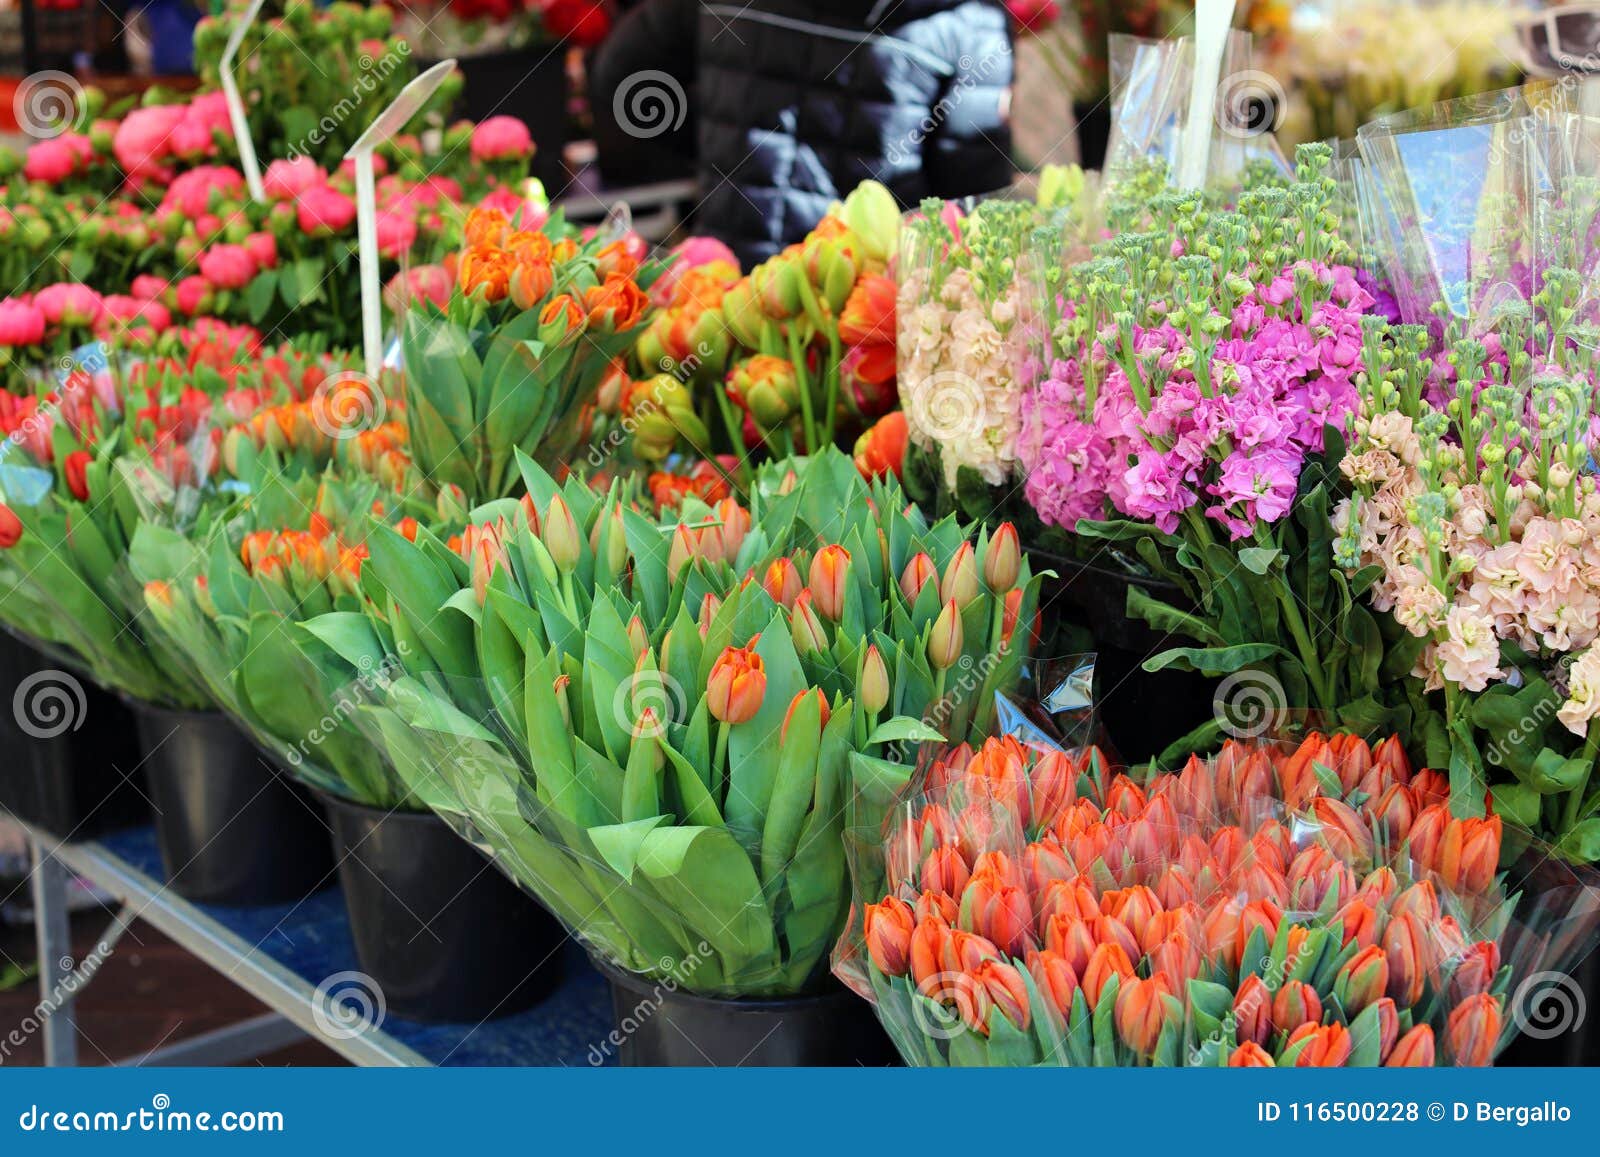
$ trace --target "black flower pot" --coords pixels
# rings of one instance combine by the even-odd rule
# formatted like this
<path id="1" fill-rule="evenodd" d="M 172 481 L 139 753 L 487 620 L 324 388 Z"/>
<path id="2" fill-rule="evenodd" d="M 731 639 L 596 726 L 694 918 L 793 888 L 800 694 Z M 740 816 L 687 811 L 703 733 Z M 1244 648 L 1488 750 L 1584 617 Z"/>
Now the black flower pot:
<path id="1" fill-rule="evenodd" d="M 150 808 L 136 773 L 141 760 L 133 716 L 120 699 L 96 685 L 82 670 L 56 656 L 40 652 L 31 642 L 8 631 L 0 631 L 0 745 L 10 756 L 0 763 L 0 806 L 18 818 L 61 839 L 89 839 L 115 829 L 149 821 Z"/>
<path id="2" fill-rule="evenodd" d="M 362 805 L 319 792 L 332 825 L 333 848 L 360 967 L 380 988 L 389 1011 L 406 1018 L 430 1022 L 476 1022 L 521 1011 L 551 993 L 561 979 L 564 933 L 558 922 L 432 812 L 391 811 Z"/>
<path id="3" fill-rule="evenodd" d="M 1150 673 L 1142 668 L 1145 660 L 1171 647 L 1194 645 L 1194 640 L 1153 630 L 1147 623 L 1129 618 L 1126 609 L 1129 587 L 1140 584 L 1153 598 L 1183 606 L 1183 594 L 1173 584 L 1130 576 L 1122 572 L 1061 558 L 1047 560 L 1058 575 L 1043 591 L 1042 604 L 1084 625 L 1093 637 L 1095 653 L 1095 714 L 1120 758 L 1128 764 L 1145 762 L 1212 717 L 1215 681 L 1200 674 L 1169 669 Z"/>
<path id="4" fill-rule="evenodd" d="M 527 124 L 537 148 L 529 172 L 542 181 L 552 200 L 564 190 L 569 180 L 563 159 L 568 119 L 568 90 L 565 51 L 559 47 L 545 45 L 487 52 L 457 58 L 464 81 L 458 112 L 475 123 L 499 115 L 513 116 Z M 436 62 L 422 59 L 419 71 Z"/>
<path id="5" fill-rule="evenodd" d="M 1600 953 L 1593 950 L 1600 937 L 1600 871 L 1594 866 L 1573 866 L 1534 847 L 1523 854 L 1506 869 L 1506 890 L 1518 897 L 1513 917 L 1502 947 L 1502 961 L 1512 966 L 1512 985 L 1506 999 L 1506 1031 L 1515 1033 L 1495 1063 L 1504 1067 L 1600 1066 Z"/>
<path id="6" fill-rule="evenodd" d="M 330 884 L 334 877 L 326 820 L 309 795 L 264 759 L 226 716 L 215 712 L 176 711 L 138 702 L 135 709 L 156 818 L 158 843 L 169 886 L 183 897 L 199 902 L 243 906 L 294 902 Z"/>
<path id="7" fill-rule="evenodd" d="M 627 973 L 596 959 L 596 965 L 610 982 L 616 1028 L 603 1047 L 627 1067 L 831 1067 L 886 1066 L 899 1061 L 870 1004 L 836 984 L 821 995 L 771 999 L 717 999 L 686 993 L 669 982 Z"/>
<path id="8" fill-rule="evenodd" d="M 1080 163 L 1084 169 L 1103 169 L 1111 130 L 1110 97 L 1106 97 L 1094 102 L 1074 102 L 1073 110 L 1077 128 Z"/>

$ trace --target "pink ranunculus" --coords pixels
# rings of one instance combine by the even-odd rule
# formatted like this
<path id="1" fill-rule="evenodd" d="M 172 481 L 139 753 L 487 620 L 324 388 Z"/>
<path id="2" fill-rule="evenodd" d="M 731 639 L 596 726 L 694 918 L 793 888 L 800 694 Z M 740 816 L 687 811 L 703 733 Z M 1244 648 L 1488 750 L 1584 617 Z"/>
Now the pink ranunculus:
<path id="1" fill-rule="evenodd" d="M 535 145 L 528 127 L 518 118 L 502 115 L 491 117 L 479 123 L 473 130 L 471 140 L 471 154 L 474 160 L 481 162 L 526 158 L 532 155 Z"/>
<path id="2" fill-rule="evenodd" d="M 258 265 L 263 269 L 274 269 L 278 262 L 277 242 L 273 234 L 266 232 L 254 232 L 245 238 L 243 245 L 255 259 Z"/>
<path id="3" fill-rule="evenodd" d="M 262 178 L 263 188 L 268 198 L 274 200 L 294 200 L 309 190 L 327 184 L 327 174 L 308 156 L 298 156 L 292 159 L 279 159 L 271 162 Z"/>
<path id="4" fill-rule="evenodd" d="M 86 285 L 62 282 L 46 287 L 34 295 L 34 303 L 43 313 L 46 323 L 51 326 L 90 326 L 98 319 L 103 309 L 101 295 Z"/>
<path id="5" fill-rule="evenodd" d="M 119 164 L 130 177 L 147 177 L 157 175 L 170 152 L 169 137 L 172 130 L 184 117 L 184 107 L 177 105 L 157 105 L 133 110 L 124 118 L 113 137 L 112 150 Z"/>
<path id="6" fill-rule="evenodd" d="M 348 229 L 355 220 L 356 212 L 355 202 L 349 197 L 328 186 L 319 186 L 305 190 L 299 197 L 297 203 L 297 220 L 301 231 L 314 237 L 338 233 Z"/>
<path id="7" fill-rule="evenodd" d="M 176 288 L 176 307 L 178 312 L 191 317 L 196 314 L 210 309 L 212 304 L 212 285 L 203 275 L 191 275 L 180 280 Z"/>
<path id="8" fill-rule="evenodd" d="M 59 137 L 38 141 L 29 148 L 23 172 L 27 179 L 54 185 L 64 181 L 76 171 L 82 162 L 82 155 L 67 138 L 70 134 Z"/>
<path id="9" fill-rule="evenodd" d="M 409 213 L 381 212 L 376 216 L 376 239 L 380 254 L 385 257 L 397 258 L 408 252 L 415 241 L 417 230 L 415 220 Z"/>
<path id="10" fill-rule="evenodd" d="M 14 298 L 0 299 L 0 346 L 13 347 L 37 344 L 44 339 L 47 323 L 43 311 L 34 303 Z"/>
<path id="11" fill-rule="evenodd" d="M 258 261 L 244 245 L 223 243 L 212 246 L 200 254 L 198 264 L 201 275 L 215 287 L 226 290 L 240 289 L 249 284 L 259 272 Z"/>

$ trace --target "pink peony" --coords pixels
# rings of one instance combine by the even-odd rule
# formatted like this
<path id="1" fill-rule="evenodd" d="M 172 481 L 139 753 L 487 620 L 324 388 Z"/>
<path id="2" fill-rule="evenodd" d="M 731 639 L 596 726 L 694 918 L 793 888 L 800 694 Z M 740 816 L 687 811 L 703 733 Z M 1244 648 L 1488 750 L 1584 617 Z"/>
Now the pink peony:
<path id="1" fill-rule="evenodd" d="M 176 288 L 176 307 L 178 312 L 191 317 L 212 307 L 212 285 L 205 277 L 200 275 L 192 275 L 181 279 Z"/>
<path id="2" fill-rule="evenodd" d="M 215 129 L 227 132 L 231 131 L 226 95 L 220 91 L 212 91 L 195 95 L 187 106 L 185 120 L 189 122 L 198 123 L 209 131 Z"/>
<path id="3" fill-rule="evenodd" d="M 0 346 L 12 347 L 37 344 L 44 339 L 46 328 L 46 318 L 41 309 L 31 302 L 13 298 L 0 299 Z"/>
<path id="4" fill-rule="evenodd" d="M 440 265 L 431 264 L 413 267 L 409 270 L 392 278 L 385 288 L 383 294 L 386 307 L 392 312 L 399 313 L 412 301 L 429 301 L 442 308 L 447 305 L 455 282 L 449 271 Z"/>
<path id="5" fill-rule="evenodd" d="M 299 156 L 288 160 L 281 159 L 270 162 L 262 179 L 263 188 L 268 198 L 274 200 L 294 200 L 309 190 L 327 184 L 327 174 L 307 156 Z"/>
<path id="6" fill-rule="evenodd" d="M 379 212 L 376 218 L 376 239 L 380 254 L 385 257 L 397 258 L 409 252 L 415 240 L 417 231 L 415 220 L 408 214 L 393 212 Z"/>
<path id="7" fill-rule="evenodd" d="M 515 117 L 502 115 L 491 117 L 479 123 L 473 130 L 471 140 L 471 155 L 475 161 L 488 162 L 506 159 L 522 159 L 532 156 L 534 149 L 534 143 L 529 130 L 523 122 Z"/>
<path id="8" fill-rule="evenodd" d="M 706 236 L 693 236 L 671 249 L 672 269 L 685 269 L 696 268 L 718 261 L 723 261 L 738 270 L 739 261 L 731 249 L 717 238 Z"/>
<path id="9" fill-rule="evenodd" d="M 98 336 L 122 335 L 136 329 L 159 333 L 171 325 L 171 312 L 158 301 L 140 299 L 124 295 L 108 295 L 102 300 L 105 310 L 95 330 Z"/>
<path id="10" fill-rule="evenodd" d="M 527 204 L 525 199 L 512 190 L 503 186 L 493 190 L 479 200 L 479 207 L 500 211 L 510 217 L 515 217 L 520 210 L 523 216 L 519 223 L 521 227 L 531 229 L 537 228 L 547 217 L 547 213 Z M 529 220 L 538 217 L 537 221 Z"/>
<path id="11" fill-rule="evenodd" d="M 169 138 L 173 129 L 185 116 L 183 107 L 176 105 L 157 105 L 133 110 L 124 118 L 113 137 L 112 150 L 119 164 L 131 178 L 155 176 L 160 170 L 161 164 L 170 153 Z"/>
<path id="12" fill-rule="evenodd" d="M 72 133 L 55 138 L 38 141 L 29 148 L 23 172 L 26 179 L 52 184 L 57 184 L 67 179 L 77 170 L 82 160 L 82 153 L 67 139 Z"/>
<path id="13" fill-rule="evenodd" d="M 356 206 L 351 198 L 326 185 L 306 189 L 299 197 L 297 203 L 297 218 L 300 229 L 308 235 L 321 236 L 342 232 L 350 227 L 356 216 Z"/>
<path id="14" fill-rule="evenodd" d="M 34 303 L 42 312 L 46 323 L 51 326 L 90 326 L 99 318 L 103 308 L 100 294 L 86 285 L 75 283 L 57 283 L 40 290 L 34 297 Z"/>
<path id="15" fill-rule="evenodd" d="M 180 174 L 173 179 L 162 202 L 162 208 L 174 209 L 186 219 L 195 220 L 208 214 L 213 192 L 219 192 L 224 199 L 242 194 L 245 188 L 244 179 L 238 171 L 228 166 L 202 165 Z"/>
<path id="16" fill-rule="evenodd" d="M 158 276 L 150 274 L 141 274 L 134 277 L 130 292 L 132 297 L 142 300 L 156 300 L 165 296 L 169 289 L 169 283 L 164 279 Z"/>
<path id="17" fill-rule="evenodd" d="M 225 243 L 212 246 L 200 254 L 198 264 L 201 275 L 215 287 L 226 290 L 241 289 L 254 279 L 258 272 L 258 263 L 249 250 L 243 245 Z"/>
<path id="18" fill-rule="evenodd" d="M 274 269 L 278 262 L 277 242 L 273 234 L 265 232 L 255 232 L 246 237 L 243 243 L 244 248 L 248 250 L 262 269 Z"/>

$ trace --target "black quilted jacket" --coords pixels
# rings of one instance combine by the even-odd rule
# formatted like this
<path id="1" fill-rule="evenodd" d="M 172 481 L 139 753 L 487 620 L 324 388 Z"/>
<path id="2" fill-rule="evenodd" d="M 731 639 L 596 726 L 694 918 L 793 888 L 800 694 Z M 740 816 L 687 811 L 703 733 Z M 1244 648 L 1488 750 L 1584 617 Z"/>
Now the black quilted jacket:
<path id="1" fill-rule="evenodd" d="M 645 126 L 638 148 L 679 150 L 695 154 L 704 188 L 694 227 L 728 241 L 748 267 L 804 236 L 834 201 L 865 179 L 879 179 L 908 207 L 930 195 L 957 197 L 996 190 L 1011 180 L 1010 137 L 1004 113 L 1013 69 L 1006 11 L 994 0 L 822 0 L 756 0 L 747 6 L 698 0 L 648 0 L 625 18 L 600 50 L 592 75 L 591 100 Z M 649 112 L 651 93 L 666 94 L 666 111 Z"/>

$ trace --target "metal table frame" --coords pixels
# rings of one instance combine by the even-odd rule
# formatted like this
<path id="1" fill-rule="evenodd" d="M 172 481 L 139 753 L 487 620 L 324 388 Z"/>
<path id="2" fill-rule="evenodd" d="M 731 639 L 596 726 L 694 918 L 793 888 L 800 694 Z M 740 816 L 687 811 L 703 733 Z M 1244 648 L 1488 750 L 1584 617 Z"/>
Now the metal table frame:
<path id="1" fill-rule="evenodd" d="M 72 962 L 67 900 L 68 874 L 76 874 L 111 896 L 122 906 L 96 947 L 108 952 L 135 918 L 151 925 L 267 1005 L 272 1011 L 117 1063 L 137 1065 L 223 1065 L 249 1059 L 310 1037 L 319 1040 L 354 1064 L 365 1066 L 430 1066 L 429 1060 L 375 1026 L 354 1035 L 339 1032 L 337 1024 L 324 1025 L 315 1013 L 315 986 L 261 952 L 211 916 L 95 842 L 64 842 L 25 823 L 34 867 L 31 881 L 39 962 L 40 1015 L 47 1066 L 77 1065 L 75 999 L 104 958 Z"/>

